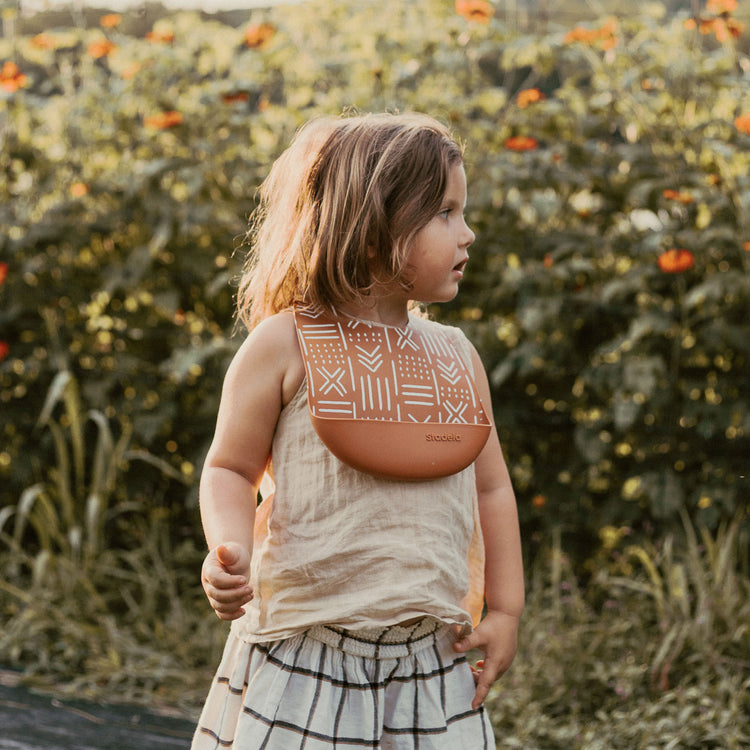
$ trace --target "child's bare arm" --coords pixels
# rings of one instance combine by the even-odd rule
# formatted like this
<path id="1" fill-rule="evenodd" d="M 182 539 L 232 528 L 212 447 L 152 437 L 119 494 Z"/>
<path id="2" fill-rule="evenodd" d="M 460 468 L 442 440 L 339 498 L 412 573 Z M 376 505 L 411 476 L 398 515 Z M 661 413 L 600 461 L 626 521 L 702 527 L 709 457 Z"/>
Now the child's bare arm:
<path id="1" fill-rule="evenodd" d="M 279 315 L 262 322 L 242 345 L 228 369 L 223 388 L 214 438 L 206 458 L 201 478 L 200 503 L 203 527 L 209 550 L 203 565 L 202 582 L 210 602 L 220 619 L 233 620 L 245 613 L 243 607 L 252 597 L 249 575 L 257 492 L 270 455 L 272 439 L 280 410 L 291 387 L 290 375 L 299 356 L 292 321 L 288 315 Z"/>
<path id="2" fill-rule="evenodd" d="M 475 463 L 480 519 L 485 545 L 485 597 L 488 611 L 484 619 L 471 635 L 456 644 L 456 650 L 464 652 L 474 648 L 482 649 L 485 656 L 481 669 L 474 671 L 478 686 L 472 706 L 477 709 L 486 697 L 492 684 L 510 667 L 516 652 L 518 627 L 524 604 L 524 579 L 519 527 L 515 497 L 496 431 L 494 426 L 486 445 Z M 490 391 L 481 361 L 475 351 L 473 355 L 475 377 L 485 409 L 490 410 Z"/>

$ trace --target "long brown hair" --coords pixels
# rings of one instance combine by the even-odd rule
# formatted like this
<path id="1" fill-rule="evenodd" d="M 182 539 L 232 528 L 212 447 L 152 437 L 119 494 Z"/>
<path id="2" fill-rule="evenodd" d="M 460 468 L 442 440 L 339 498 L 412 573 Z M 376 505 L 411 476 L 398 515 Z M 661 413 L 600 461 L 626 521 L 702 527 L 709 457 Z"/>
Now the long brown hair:
<path id="1" fill-rule="evenodd" d="M 247 327 L 300 301 L 333 307 L 377 293 L 378 286 L 398 283 L 409 289 L 403 278 L 408 251 L 416 233 L 428 223 L 438 211 L 445 192 L 450 168 L 462 160 L 462 149 L 440 122 L 421 114 L 374 114 L 314 119 L 300 130 L 288 149 L 276 161 L 260 190 L 260 202 L 251 222 L 251 248 L 240 283 L 237 312 Z"/>

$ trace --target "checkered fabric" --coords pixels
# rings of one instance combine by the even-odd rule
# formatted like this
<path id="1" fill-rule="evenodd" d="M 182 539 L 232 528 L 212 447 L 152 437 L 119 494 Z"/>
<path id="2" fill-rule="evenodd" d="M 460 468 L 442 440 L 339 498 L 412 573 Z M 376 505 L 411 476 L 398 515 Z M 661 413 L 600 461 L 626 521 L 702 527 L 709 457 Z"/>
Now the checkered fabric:
<path id="1" fill-rule="evenodd" d="M 391 750 L 494 750 L 495 744 L 489 719 L 483 707 L 476 711 L 470 705 L 476 688 L 466 658 L 452 651 L 453 636 L 450 628 L 428 618 L 409 628 L 397 626 L 375 631 L 346 631 L 319 625 L 300 635 L 272 643 L 249 644 L 230 634 L 220 665 L 199 720 L 191 750 L 321 750 L 363 748 Z"/>

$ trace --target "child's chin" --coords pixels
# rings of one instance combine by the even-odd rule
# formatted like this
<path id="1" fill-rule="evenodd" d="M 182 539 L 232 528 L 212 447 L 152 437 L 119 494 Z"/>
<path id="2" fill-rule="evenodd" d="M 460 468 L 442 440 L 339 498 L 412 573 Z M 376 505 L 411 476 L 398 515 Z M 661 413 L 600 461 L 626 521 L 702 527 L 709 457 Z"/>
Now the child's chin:
<path id="1" fill-rule="evenodd" d="M 447 291 L 445 295 L 441 297 L 441 299 L 435 301 L 437 302 L 448 302 L 454 299 L 457 295 L 459 291 L 458 285 L 451 291 Z"/>
<path id="2" fill-rule="evenodd" d="M 447 288 L 429 295 L 426 294 L 421 297 L 413 299 L 415 301 L 424 304 L 436 304 L 448 302 L 452 300 L 457 296 L 459 290 L 458 283 L 452 288 Z"/>

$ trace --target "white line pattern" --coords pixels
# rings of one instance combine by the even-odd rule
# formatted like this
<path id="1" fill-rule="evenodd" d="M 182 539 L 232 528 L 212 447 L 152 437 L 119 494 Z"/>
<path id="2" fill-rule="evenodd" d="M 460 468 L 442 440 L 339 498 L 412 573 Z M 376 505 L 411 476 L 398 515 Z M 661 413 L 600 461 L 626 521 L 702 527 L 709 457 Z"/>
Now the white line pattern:
<path id="1" fill-rule="evenodd" d="M 412 324 L 403 328 L 389 327 L 363 321 L 339 318 L 319 308 L 297 308 L 295 312 L 298 334 L 304 350 L 311 411 L 319 416 L 400 421 L 405 414 L 407 421 L 438 424 L 489 424 L 470 373 L 447 331 L 431 324 L 428 330 Z"/>

